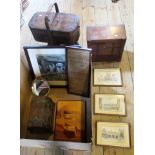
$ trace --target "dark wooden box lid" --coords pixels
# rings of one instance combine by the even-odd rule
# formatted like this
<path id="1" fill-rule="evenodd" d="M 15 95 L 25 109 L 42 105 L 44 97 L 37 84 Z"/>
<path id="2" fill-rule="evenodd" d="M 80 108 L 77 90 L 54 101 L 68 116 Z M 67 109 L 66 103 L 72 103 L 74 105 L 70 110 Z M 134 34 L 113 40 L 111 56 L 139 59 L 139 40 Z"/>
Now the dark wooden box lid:
<path id="1" fill-rule="evenodd" d="M 50 98 L 45 96 L 39 97 L 41 96 L 33 96 L 32 101 L 31 99 L 31 104 L 29 117 L 28 126 L 29 129 L 34 128 L 47 129 L 47 128 L 51 129 L 53 125 L 52 123 L 54 115 L 54 104 Z"/>
<path id="2" fill-rule="evenodd" d="M 47 15 L 49 16 L 48 17 L 50 21 L 49 22 L 49 26 L 51 31 L 55 31 L 68 32 L 72 32 L 76 30 L 79 25 L 79 17 L 73 14 L 57 13 L 51 13 Z M 45 18 L 46 12 L 38 12 L 34 14 L 31 19 L 29 23 L 29 27 L 32 28 L 46 30 L 45 23 Z"/>
<path id="3" fill-rule="evenodd" d="M 87 37 L 87 42 L 99 41 L 106 40 L 115 40 L 119 39 L 119 40 L 121 39 L 126 40 L 126 34 L 125 27 L 122 23 L 122 25 L 106 26 L 88 26 L 86 31 Z"/>

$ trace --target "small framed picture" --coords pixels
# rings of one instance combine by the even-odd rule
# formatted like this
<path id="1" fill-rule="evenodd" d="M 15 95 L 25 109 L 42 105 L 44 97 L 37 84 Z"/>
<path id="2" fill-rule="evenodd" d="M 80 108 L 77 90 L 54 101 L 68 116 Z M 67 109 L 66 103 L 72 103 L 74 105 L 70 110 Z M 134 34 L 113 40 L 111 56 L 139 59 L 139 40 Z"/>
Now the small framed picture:
<path id="1" fill-rule="evenodd" d="M 122 83 L 121 72 L 120 68 L 113 68 L 111 69 L 94 69 L 94 85 L 98 85 L 109 86 L 122 86 Z"/>
<path id="2" fill-rule="evenodd" d="M 103 114 L 118 115 L 126 115 L 125 101 L 125 97 L 124 95 L 108 94 L 95 94 L 95 114 Z"/>
<path id="3" fill-rule="evenodd" d="M 91 49 L 77 48 L 75 48 L 67 47 L 67 64 L 68 82 L 68 92 L 74 94 L 86 97 L 89 97 L 90 95 L 90 88 L 91 64 Z"/>
<path id="4" fill-rule="evenodd" d="M 103 145 L 112 146 L 116 146 L 125 148 L 129 148 L 130 147 L 130 143 L 129 128 L 129 124 L 127 123 L 119 123 L 103 122 L 99 122 L 98 120 L 97 125 L 96 143 L 98 145 Z"/>
<path id="5" fill-rule="evenodd" d="M 53 86 L 65 86 L 67 85 L 67 81 L 66 62 L 66 48 L 64 47 L 57 47 L 43 46 L 37 47 L 24 47 L 25 53 L 30 67 L 33 78 L 40 77 L 40 76 L 47 80 L 50 85 Z"/>
<path id="6" fill-rule="evenodd" d="M 79 100 L 61 100 L 63 101 L 58 101 L 56 108 L 56 113 L 55 126 L 54 139 L 60 141 L 68 141 L 81 142 L 85 142 L 86 137 L 85 134 L 85 101 Z"/>

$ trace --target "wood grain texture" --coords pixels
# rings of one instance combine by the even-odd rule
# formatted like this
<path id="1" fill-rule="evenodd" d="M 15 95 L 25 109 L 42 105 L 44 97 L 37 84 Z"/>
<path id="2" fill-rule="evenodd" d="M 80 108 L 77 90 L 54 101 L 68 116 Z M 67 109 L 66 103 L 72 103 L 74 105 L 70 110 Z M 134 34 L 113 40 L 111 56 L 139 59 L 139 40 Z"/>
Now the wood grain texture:
<path id="1" fill-rule="evenodd" d="M 44 155 L 44 148 L 27 148 L 27 155 Z"/>
<path id="2" fill-rule="evenodd" d="M 27 155 L 27 147 L 20 147 L 20 155 Z"/>
<path id="3" fill-rule="evenodd" d="M 94 26 L 95 24 L 95 8 L 93 7 L 87 7 L 85 8 L 84 8 L 82 12 L 83 14 L 83 27 L 82 25 L 83 33 L 83 41 L 82 39 L 83 42 L 82 43 L 83 47 L 87 47 L 86 32 L 86 28 L 89 24 L 89 26 Z"/>
<path id="4" fill-rule="evenodd" d="M 21 60 L 20 65 L 20 125 L 21 123 L 20 127 L 21 133 L 20 131 L 20 136 L 21 138 L 25 137 L 26 133 L 27 116 L 27 112 L 29 107 L 29 101 L 31 93 L 30 88 L 31 77 L 30 76 L 27 68 Z"/>
<path id="5" fill-rule="evenodd" d="M 82 45 L 83 39 L 83 28 L 82 30 L 83 22 L 82 18 L 83 20 L 82 15 L 82 1 L 80 0 L 81 1 L 74 0 L 69 1 L 71 2 L 70 5 L 70 12 L 79 16 L 80 20 L 80 36 L 78 42 L 81 46 Z"/>
<path id="6" fill-rule="evenodd" d="M 133 0 L 129 2 L 128 0 L 123 0 L 125 1 L 121 1 L 117 4 L 119 4 L 120 14 L 122 21 L 125 25 L 126 27 L 127 37 L 128 37 L 126 45 L 127 56 L 129 60 L 129 63 L 132 76 L 132 81 L 134 81 L 134 53 L 133 55 L 134 49 L 134 32 L 133 34 L 134 30 L 134 18 L 133 14 L 134 16 L 133 7 Z"/>
<path id="7" fill-rule="evenodd" d="M 51 149 L 46 148 L 45 150 L 44 148 L 44 155 L 49 155 L 49 154 L 53 155 L 55 152 L 55 150 L 50 148 Z"/>
<path id="8" fill-rule="evenodd" d="M 21 29 L 21 60 L 22 64 L 21 71 L 21 113 L 23 113 L 24 109 L 27 109 L 22 117 L 24 121 L 20 121 L 26 126 L 26 120 L 28 113 L 28 106 L 27 102 L 30 98 L 30 94 L 29 90 L 30 82 L 28 74 L 29 69 L 26 61 L 24 53 L 22 47 L 25 45 L 46 45 L 35 41 L 28 27 L 28 23 L 31 17 L 35 12 L 40 11 L 46 11 L 50 3 L 57 2 L 59 6 L 60 12 L 73 13 L 77 14 L 80 18 L 81 33 L 80 37 L 79 42 L 83 47 L 87 47 L 86 38 L 86 26 L 95 25 L 125 24 L 127 36 L 127 40 L 121 63 L 93 63 L 92 69 L 95 68 L 107 68 L 120 67 L 122 71 L 123 83 L 123 87 L 117 87 L 119 88 L 111 87 L 102 87 L 92 86 L 92 97 L 91 95 L 92 102 L 92 143 L 93 141 L 92 150 L 92 155 L 134 155 L 134 106 L 133 101 L 134 97 L 133 93 L 134 69 L 134 63 L 133 65 L 134 57 L 134 51 L 133 14 L 134 16 L 133 7 L 133 0 L 121 0 L 116 3 L 112 3 L 111 0 L 48 0 L 39 0 L 35 1 L 33 0 L 29 0 L 30 4 L 28 8 L 24 11 L 23 16 L 25 23 Z M 107 146 L 105 147 L 95 145 L 96 123 L 97 119 L 99 121 L 127 122 L 130 123 L 131 149 L 127 149 Z M 123 117 L 118 116 L 98 115 L 94 115 L 94 108 L 93 110 L 94 102 L 94 93 L 120 93 L 125 94 L 126 100 L 127 116 Z M 56 149 L 25 148 L 21 147 L 21 155 L 43 155 L 56 155 L 64 153 L 66 155 L 88 155 L 91 153 L 74 150 L 66 150 L 63 152 L 59 149 L 55 150 Z M 55 93 L 63 93 L 64 90 L 55 90 Z M 69 99 L 69 96 L 65 95 L 64 98 Z M 57 94 L 53 94 L 54 97 Z M 93 84 L 93 81 L 90 82 Z M 93 71 L 92 76 L 93 78 Z"/>

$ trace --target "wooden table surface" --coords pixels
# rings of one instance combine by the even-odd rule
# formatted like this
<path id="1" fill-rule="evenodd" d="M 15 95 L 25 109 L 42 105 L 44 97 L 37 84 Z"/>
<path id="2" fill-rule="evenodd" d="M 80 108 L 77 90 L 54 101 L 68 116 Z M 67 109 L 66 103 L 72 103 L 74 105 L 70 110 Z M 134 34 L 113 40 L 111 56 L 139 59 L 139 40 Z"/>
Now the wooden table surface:
<path id="1" fill-rule="evenodd" d="M 83 46 L 83 47 L 87 47 L 86 38 L 86 26 L 102 25 L 121 24 L 125 24 L 127 36 L 127 40 L 121 63 L 93 63 L 92 68 L 109 68 L 120 67 L 122 71 L 123 83 L 123 87 L 114 87 L 92 86 L 92 108 L 94 104 L 94 93 L 115 93 L 125 94 L 126 100 L 127 116 L 123 117 L 118 116 L 98 115 L 94 115 L 94 109 L 92 109 L 92 125 L 93 135 L 92 139 L 93 143 L 92 148 L 92 155 L 134 155 L 134 118 L 133 89 L 133 85 L 134 73 L 133 74 L 134 66 L 133 62 L 134 60 L 134 55 L 133 25 L 133 4 L 133 0 L 121 0 L 116 3 L 112 3 L 111 0 L 29 0 L 30 3 L 27 9 L 23 12 L 23 16 L 25 23 L 21 29 L 21 83 L 21 97 L 22 95 L 21 111 L 24 112 L 25 106 L 28 106 L 23 102 L 27 99 L 24 96 L 26 92 L 29 88 L 25 88 L 24 84 L 27 74 L 23 69 L 27 68 L 27 64 L 23 53 L 22 46 L 25 45 L 43 45 L 43 43 L 39 43 L 34 40 L 32 35 L 28 27 L 28 23 L 31 17 L 35 12 L 40 11 L 46 11 L 49 5 L 50 4 L 56 1 L 58 4 L 60 12 L 73 13 L 77 14 L 80 18 L 81 33 L 79 41 L 79 44 Z M 131 146 L 129 149 L 123 148 L 114 147 L 106 146 L 95 146 L 96 121 L 124 122 L 130 123 Z M 61 154 L 59 150 L 46 149 L 42 148 L 33 148 L 21 147 L 21 155 L 50 155 Z M 88 155 L 88 153 L 80 151 L 71 150 L 63 152 L 66 155 Z M 26 117 L 22 117 L 23 121 Z M 93 71 L 92 74 L 93 77 Z"/>

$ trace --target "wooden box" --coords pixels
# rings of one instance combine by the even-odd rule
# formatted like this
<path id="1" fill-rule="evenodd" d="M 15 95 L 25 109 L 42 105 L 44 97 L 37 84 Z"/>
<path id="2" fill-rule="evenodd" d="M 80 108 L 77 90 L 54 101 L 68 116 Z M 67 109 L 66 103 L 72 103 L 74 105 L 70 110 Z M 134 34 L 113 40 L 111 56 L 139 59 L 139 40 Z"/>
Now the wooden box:
<path id="1" fill-rule="evenodd" d="M 54 118 L 55 105 L 49 97 L 43 96 L 42 97 L 38 96 L 33 96 L 31 100 L 31 105 L 30 109 L 28 125 L 28 129 L 32 132 L 51 132 L 52 134 L 53 130 Z"/>
<path id="2" fill-rule="evenodd" d="M 87 50 L 81 48 L 57 46 L 36 46 L 34 47 L 25 47 L 26 51 L 26 55 L 30 72 L 27 72 L 28 77 L 31 79 L 27 85 L 27 93 L 24 94 L 24 100 L 25 104 L 21 113 L 21 138 L 20 145 L 26 147 L 30 146 L 33 147 L 42 147 L 59 148 L 60 150 L 64 148 L 68 150 L 78 150 L 90 152 L 91 151 L 92 133 L 91 114 L 90 83 L 91 65 L 90 61 L 91 55 L 91 50 Z M 68 114 L 68 107 L 63 109 L 62 111 L 60 119 L 59 118 L 59 114 L 55 111 L 58 116 L 54 115 L 54 121 L 50 114 L 53 114 L 53 107 L 57 107 L 59 100 L 64 101 L 64 100 L 71 101 L 83 101 L 84 105 L 84 114 L 82 111 L 84 122 L 84 139 L 76 141 L 73 140 L 73 136 L 78 137 L 75 136 L 75 132 L 79 134 L 79 126 L 71 125 L 72 121 L 77 124 L 75 121 L 79 120 L 79 116 L 81 116 L 81 114 L 72 119 L 70 114 L 72 113 L 72 117 L 78 114 L 72 111 L 72 107 Z M 53 102 L 55 104 L 50 109 L 49 104 L 45 107 L 44 105 L 37 105 L 43 103 L 43 101 L 38 101 L 38 104 L 32 105 L 32 94 L 30 88 L 31 83 L 34 77 L 43 76 L 49 83 L 51 87 L 48 96 Z M 57 126 L 56 117 L 61 123 L 63 124 L 65 121 L 63 128 L 59 128 L 60 133 L 66 133 L 63 135 L 70 138 L 64 139 L 59 140 L 55 138 L 56 132 Z M 53 70 L 48 68 L 47 66 L 58 63 L 60 63 L 64 64 L 62 68 L 58 66 L 59 72 L 56 68 L 56 64 Z M 66 75 L 61 79 L 63 82 L 59 82 L 59 73 L 60 69 Z M 57 75 L 53 80 L 53 76 L 48 77 L 47 75 Z M 45 60 L 43 64 L 40 64 L 42 58 Z M 39 124 L 42 123 L 46 123 L 41 120 L 42 119 L 48 122 L 45 124 Z M 80 80 L 80 85 L 76 90 L 77 83 L 79 84 Z M 33 119 L 36 115 L 37 121 Z M 83 126 L 81 132 L 83 137 Z M 51 130 L 54 129 L 54 132 L 48 132 Z M 68 136 L 68 134 L 72 134 L 72 136 Z M 39 129 L 43 132 L 38 132 Z M 76 75 L 83 75 L 82 77 Z M 50 116 L 49 122 L 47 121 Z"/>
<path id="3" fill-rule="evenodd" d="M 50 45 L 58 45 L 62 44 L 67 45 L 71 45 L 76 44 L 79 38 L 80 34 L 79 17 L 73 14 L 60 13 L 56 2 L 54 4 L 56 12 L 57 13 L 51 12 L 53 5 L 50 6 L 47 12 L 38 12 L 34 14 L 29 22 L 29 27 L 32 33 L 35 40 L 38 41 L 43 42 L 47 42 L 49 46 Z"/>
<path id="4" fill-rule="evenodd" d="M 63 100 L 81 100 L 85 101 L 85 111 L 86 109 L 85 116 L 86 123 L 85 126 L 85 140 L 86 141 L 82 142 L 64 141 L 66 140 L 62 141 L 55 140 L 54 137 L 55 134 L 51 132 L 36 132 L 36 130 L 32 132 L 27 128 L 29 125 L 27 120 L 21 122 L 21 125 L 23 124 L 24 125 L 23 127 L 21 126 L 21 136 L 20 145 L 26 147 L 34 147 L 59 148 L 60 150 L 64 148 L 65 148 L 68 150 L 78 150 L 90 152 L 91 150 L 91 137 L 92 139 L 91 126 L 91 103 L 90 98 L 87 98 L 76 95 L 70 94 L 67 92 L 66 88 L 52 88 L 49 93 L 48 97 L 52 99 L 56 108 L 58 101 Z M 30 119 L 26 116 L 31 113 L 31 104 L 32 102 L 28 103 L 27 104 L 25 110 L 25 116 L 23 112 L 23 114 L 21 114 L 21 119 L 22 117 Z M 55 118 L 54 120 L 54 129 L 55 127 Z"/>
<path id="5" fill-rule="evenodd" d="M 125 26 L 123 25 L 118 25 L 116 26 L 91 26 L 87 27 L 87 44 L 89 48 L 92 48 L 92 60 L 93 62 L 112 61 L 121 61 L 122 56 L 126 40 L 126 35 Z"/>

